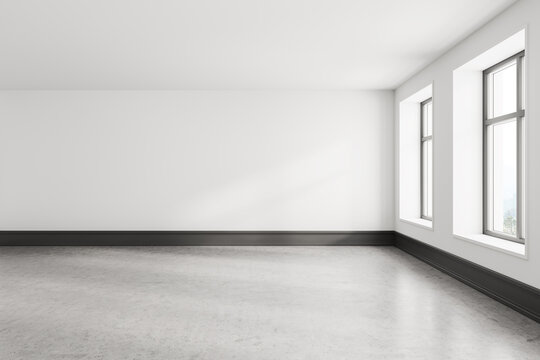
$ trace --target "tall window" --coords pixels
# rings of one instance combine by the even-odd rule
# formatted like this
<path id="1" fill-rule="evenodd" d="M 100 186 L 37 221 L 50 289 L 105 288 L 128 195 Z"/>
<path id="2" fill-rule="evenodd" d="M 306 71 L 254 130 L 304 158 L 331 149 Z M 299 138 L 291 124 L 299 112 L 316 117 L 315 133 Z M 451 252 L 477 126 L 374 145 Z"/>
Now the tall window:
<path id="1" fill-rule="evenodd" d="M 524 243 L 523 225 L 523 218 L 523 151 L 522 144 L 523 120 L 525 116 L 523 74 L 524 51 L 523 51 L 489 68 L 484 71 L 484 233 L 505 239 Z"/>
<path id="2" fill-rule="evenodd" d="M 432 98 L 429 98 L 421 103 L 421 184 L 421 218 L 428 220 L 432 220 L 433 216 L 432 211 L 433 198 L 432 200 L 433 188 L 433 117 Z"/>

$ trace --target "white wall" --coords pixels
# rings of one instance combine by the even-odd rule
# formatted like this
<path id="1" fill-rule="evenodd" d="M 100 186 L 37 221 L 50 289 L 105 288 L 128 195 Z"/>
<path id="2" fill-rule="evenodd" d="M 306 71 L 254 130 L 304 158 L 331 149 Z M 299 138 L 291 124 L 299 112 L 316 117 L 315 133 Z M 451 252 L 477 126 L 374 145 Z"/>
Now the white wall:
<path id="1" fill-rule="evenodd" d="M 535 184 L 540 184 L 540 163 L 536 157 L 540 152 L 540 142 L 536 140 L 540 135 L 540 107 L 537 100 L 540 96 L 540 0 L 521 0 L 398 88 L 395 94 L 395 109 L 401 101 L 433 81 L 434 116 L 434 230 L 430 231 L 401 221 L 396 217 L 396 230 L 424 242 L 455 254 L 534 286 L 540 288 L 540 224 L 537 220 L 540 216 L 540 188 Z M 526 161 L 527 171 L 526 177 L 527 189 L 527 258 L 525 259 L 453 237 L 453 196 L 452 192 L 453 166 L 453 71 L 503 40 L 524 28 L 528 30 L 527 53 L 527 104 L 528 130 L 525 141 L 528 156 Z M 396 191 L 399 191 L 397 177 L 396 173 Z M 396 128 L 400 125 L 396 116 Z"/>
<path id="2" fill-rule="evenodd" d="M 392 91 L 342 92 L 187 91 L 183 92 L 29 91 L 0 92 L 0 229 L 5 230 L 310 230 L 388 230 L 393 228 L 393 95 Z"/>

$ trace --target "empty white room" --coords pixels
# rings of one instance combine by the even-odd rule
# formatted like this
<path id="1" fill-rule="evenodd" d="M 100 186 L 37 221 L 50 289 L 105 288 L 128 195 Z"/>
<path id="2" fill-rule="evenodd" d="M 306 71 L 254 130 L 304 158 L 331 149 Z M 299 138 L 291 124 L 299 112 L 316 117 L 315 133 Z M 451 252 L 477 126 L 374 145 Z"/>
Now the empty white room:
<path id="1" fill-rule="evenodd" d="M 540 360 L 540 104 L 540 0 L 0 0 L 0 360 L 52 360 L 303 359 Z"/>

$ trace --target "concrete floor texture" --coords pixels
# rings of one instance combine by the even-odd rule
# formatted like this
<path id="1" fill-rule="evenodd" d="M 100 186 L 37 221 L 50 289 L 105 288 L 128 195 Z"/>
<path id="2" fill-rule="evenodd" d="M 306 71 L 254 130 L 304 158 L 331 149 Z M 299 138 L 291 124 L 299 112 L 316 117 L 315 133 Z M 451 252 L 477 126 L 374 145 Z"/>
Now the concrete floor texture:
<path id="1" fill-rule="evenodd" d="M 503 305 L 393 247 L 2 247 L 0 251 L 0 359 L 359 359 L 540 359 L 540 325 Z"/>

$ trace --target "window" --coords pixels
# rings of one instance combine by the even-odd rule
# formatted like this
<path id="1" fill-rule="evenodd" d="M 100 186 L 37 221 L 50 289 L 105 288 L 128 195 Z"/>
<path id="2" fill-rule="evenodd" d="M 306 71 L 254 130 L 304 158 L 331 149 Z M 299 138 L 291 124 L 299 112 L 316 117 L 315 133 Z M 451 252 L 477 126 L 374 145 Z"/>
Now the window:
<path id="1" fill-rule="evenodd" d="M 515 55 L 489 68 L 484 71 L 484 94 L 483 98 L 484 112 L 484 155 L 483 159 L 484 165 L 483 185 L 484 191 L 484 234 L 522 243 L 524 242 L 523 225 L 523 201 L 524 197 L 522 184 L 523 164 L 522 132 L 525 113 L 523 98 L 523 71 L 524 51 Z"/>
<path id="2" fill-rule="evenodd" d="M 432 160 L 433 144 L 432 137 L 433 127 L 432 110 L 433 82 L 418 90 L 399 102 L 399 127 L 398 184 L 398 193 L 399 221 L 428 230 L 433 230 L 432 211 L 432 186 L 433 180 Z"/>
<path id="3" fill-rule="evenodd" d="M 428 220 L 432 220 L 432 207 L 433 201 L 432 199 L 433 189 L 433 120 L 432 97 L 420 103 L 421 109 L 420 113 L 421 119 L 421 138 L 420 144 L 421 148 L 420 152 L 421 164 L 420 168 L 421 170 L 421 218 Z"/>

